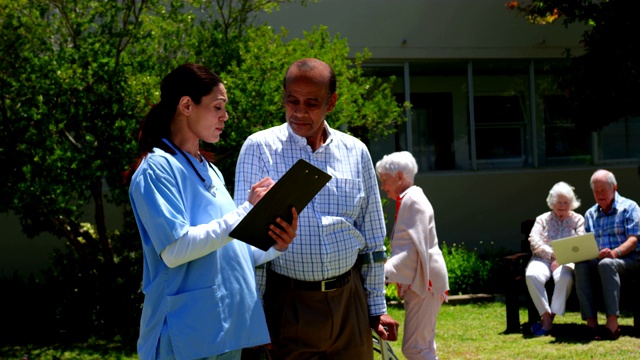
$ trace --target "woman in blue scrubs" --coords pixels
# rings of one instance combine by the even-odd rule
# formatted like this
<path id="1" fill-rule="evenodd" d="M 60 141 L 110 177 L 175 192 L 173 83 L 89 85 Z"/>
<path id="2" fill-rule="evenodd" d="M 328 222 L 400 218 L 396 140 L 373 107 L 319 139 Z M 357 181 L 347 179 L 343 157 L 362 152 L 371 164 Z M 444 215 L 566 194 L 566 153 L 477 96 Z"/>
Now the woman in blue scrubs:
<path id="1" fill-rule="evenodd" d="M 264 314 L 256 289 L 254 267 L 272 259 L 284 252 L 295 236 L 298 218 L 295 209 L 291 225 L 278 218 L 268 232 L 277 243 L 266 252 L 229 237 L 229 233 L 268 190 L 274 181 L 266 177 L 254 185 L 249 192 L 248 201 L 237 208 L 227 190 L 221 173 L 210 161 L 211 155 L 199 149 L 200 141 L 217 143 L 228 119 L 225 108 L 228 98 L 221 78 L 200 64 L 184 64 L 172 71 L 162 81 L 160 102 L 153 107 L 142 121 L 139 137 L 139 158 L 129 173 L 129 196 L 142 240 L 144 263 L 142 290 L 145 296 L 141 319 L 138 352 L 140 359 L 240 359 L 242 349 L 270 342 Z"/>

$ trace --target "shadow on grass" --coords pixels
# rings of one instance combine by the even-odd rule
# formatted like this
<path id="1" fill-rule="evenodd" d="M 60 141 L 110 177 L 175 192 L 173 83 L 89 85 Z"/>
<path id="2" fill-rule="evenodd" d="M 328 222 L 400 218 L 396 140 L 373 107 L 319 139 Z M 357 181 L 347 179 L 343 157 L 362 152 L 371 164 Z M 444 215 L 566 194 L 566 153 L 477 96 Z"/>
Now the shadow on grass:
<path id="1" fill-rule="evenodd" d="M 554 339 L 550 343 L 560 344 L 563 343 L 586 344 L 596 340 L 592 338 L 592 334 L 588 329 L 585 324 L 554 324 L 553 328 L 549 336 Z M 640 338 L 640 334 L 635 330 L 633 326 L 624 325 L 620 325 L 622 332 L 622 336 Z M 522 337 L 526 339 L 535 338 L 526 324 L 523 327 Z M 603 325 L 600 325 L 600 329 L 602 329 Z"/>

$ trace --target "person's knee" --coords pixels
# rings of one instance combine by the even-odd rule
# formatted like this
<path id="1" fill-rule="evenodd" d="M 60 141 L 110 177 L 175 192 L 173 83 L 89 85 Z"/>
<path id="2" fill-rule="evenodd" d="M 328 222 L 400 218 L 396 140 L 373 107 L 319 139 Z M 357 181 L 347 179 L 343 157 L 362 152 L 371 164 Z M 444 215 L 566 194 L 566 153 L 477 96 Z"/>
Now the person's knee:
<path id="1" fill-rule="evenodd" d="M 570 287 L 573 285 L 574 281 L 574 279 L 572 275 L 561 274 L 559 278 L 558 278 L 556 282 L 556 286 L 561 286 Z"/>
<path id="2" fill-rule="evenodd" d="M 577 273 L 584 273 L 589 271 L 590 269 L 587 261 L 583 261 L 585 262 L 581 262 L 575 263 L 574 270 Z"/>
<path id="3" fill-rule="evenodd" d="M 575 277 L 577 278 L 581 277 L 584 278 L 588 278 L 590 269 L 589 268 L 588 264 L 585 262 L 580 262 L 575 264 L 574 273 Z"/>
<path id="4" fill-rule="evenodd" d="M 540 284 L 544 285 L 546 281 L 546 279 L 541 274 L 533 272 L 527 272 L 525 275 L 525 279 L 528 285 L 529 284 Z"/>
<path id="5" fill-rule="evenodd" d="M 616 260 L 611 258 L 602 258 L 598 263 L 598 268 L 607 267 L 615 267 Z"/>
<path id="6" fill-rule="evenodd" d="M 601 276 L 613 275 L 617 274 L 616 264 L 615 260 L 608 258 L 603 258 L 598 264 L 598 271 Z"/>

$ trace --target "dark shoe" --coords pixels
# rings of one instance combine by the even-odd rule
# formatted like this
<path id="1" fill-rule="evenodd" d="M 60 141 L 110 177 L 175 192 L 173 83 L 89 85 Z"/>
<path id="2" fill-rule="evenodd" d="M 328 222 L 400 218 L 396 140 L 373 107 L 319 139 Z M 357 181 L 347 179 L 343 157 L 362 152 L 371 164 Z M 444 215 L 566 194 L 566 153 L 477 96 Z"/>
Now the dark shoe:
<path id="1" fill-rule="evenodd" d="M 547 330 L 541 327 L 540 328 L 533 332 L 533 336 L 539 337 L 542 336 L 546 336 L 550 334 L 551 333 L 551 329 Z"/>
<path id="2" fill-rule="evenodd" d="M 587 332 L 586 338 L 589 340 L 602 340 L 602 337 L 598 331 L 598 329 L 587 326 L 586 329 L 587 329 L 586 334 Z"/>
<path id="3" fill-rule="evenodd" d="M 532 333 L 536 333 L 538 331 L 542 328 L 542 325 L 539 321 L 531 326 L 531 331 Z"/>
<path id="4" fill-rule="evenodd" d="M 603 330 L 600 341 L 601 340 L 616 340 L 620 337 L 621 333 L 621 328 L 619 327 L 614 331 L 612 331 L 605 327 Z"/>

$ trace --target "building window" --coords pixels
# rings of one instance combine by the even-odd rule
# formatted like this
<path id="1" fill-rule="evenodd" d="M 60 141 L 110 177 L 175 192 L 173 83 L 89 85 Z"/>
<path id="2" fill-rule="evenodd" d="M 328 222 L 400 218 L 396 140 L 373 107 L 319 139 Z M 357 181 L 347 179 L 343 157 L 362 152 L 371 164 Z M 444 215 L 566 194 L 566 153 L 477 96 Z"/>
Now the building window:
<path id="1" fill-rule="evenodd" d="M 640 127 L 640 117 L 621 119 L 596 133 L 585 131 L 581 132 L 570 115 L 567 99 L 558 88 L 557 80 L 565 65 L 563 61 L 474 61 L 472 67 L 468 67 L 468 61 L 440 61 L 404 63 L 409 70 L 409 78 L 404 79 L 403 66 L 371 66 L 366 68 L 371 75 L 386 77 L 394 74 L 397 80 L 394 87 L 399 103 L 409 98 L 411 103 L 410 123 L 399 125 L 394 136 L 376 141 L 370 148 L 374 161 L 393 151 L 410 150 L 418 162 L 420 172 L 432 171 L 519 168 L 526 166 L 556 166 L 600 164 L 636 161 L 640 155 Z M 471 106 L 468 101 L 470 91 L 473 98 L 474 121 L 472 126 L 470 112 Z M 468 68 L 472 69 L 473 88 L 470 88 Z M 532 79 L 536 87 L 530 94 Z"/>
<path id="2" fill-rule="evenodd" d="M 519 159 L 523 159 L 524 155 L 525 133 L 525 112 L 521 97 L 516 95 L 493 95 L 489 96 L 474 96 L 476 149 L 477 160 Z"/>
<path id="3" fill-rule="evenodd" d="M 625 117 L 603 128 L 598 134 L 598 157 L 600 161 L 607 163 L 623 160 L 629 160 L 636 161 L 640 156 L 640 144 L 638 140 L 640 137 L 640 117 Z"/>
<path id="4" fill-rule="evenodd" d="M 445 170 L 455 169 L 455 160 L 453 150 L 453 130 L 452 93 L 411 93 L 412 148 L 412 152 L 418 163 L 420 171 Z M 406 133 L 406 127 L 401 127 L 400 134 Z"/>
<path id="5" fill-rule="evenodd" d="M 583 163 L 587 164 L 591 162 L 591 137 L 589 132 L 580 132 L 576 129 L 574 121 L 570 116 L 568 102 L 566 96 L 562 95 L 548 95 L 543 97 L 544 111 L 544 141 L 545 155 L 547 164 L 553 164 L 554 162 L 558 164 Z"/>

